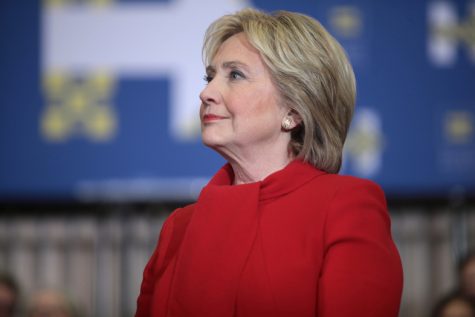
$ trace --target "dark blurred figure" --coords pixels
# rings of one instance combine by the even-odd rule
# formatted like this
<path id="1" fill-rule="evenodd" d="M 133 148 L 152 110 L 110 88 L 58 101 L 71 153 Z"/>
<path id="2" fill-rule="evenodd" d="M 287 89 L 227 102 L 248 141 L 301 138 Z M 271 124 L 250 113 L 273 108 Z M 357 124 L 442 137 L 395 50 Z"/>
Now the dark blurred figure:
<path id="1" fill-rule="evenodd" d="M 465 295 L 458 292 L 454 292 L 440 299 L 436 304 L 433 310 L 431 317 L 475 317 L 475 302 L 469 297 Z"/>
<path id="2" fill-rule="evenodd" d="M 9 274 L 4 272 L 0 274 L 0 317 L 11 317 L 16 316 L 18 306 L 19 296 L 19 287 L 15 279 Z"/>
<path id="3" fill-rule="evenodd" d="M 36 292 L 31 298 L 28 310 L 27 317 L 79 317 L 80 315 L 76 308 L 70 299 L 61 292 L 57 291 L 58 290 L 44 289 Z"/>
<path id="4" fill-rule="evenodd" d="M 471 250 L 467 255 L 463 257 L 459 263 L 458 268 L 458 272 L 459 286 L 460 292 L 474 299 L 475 299 L 475 252 Z"/>

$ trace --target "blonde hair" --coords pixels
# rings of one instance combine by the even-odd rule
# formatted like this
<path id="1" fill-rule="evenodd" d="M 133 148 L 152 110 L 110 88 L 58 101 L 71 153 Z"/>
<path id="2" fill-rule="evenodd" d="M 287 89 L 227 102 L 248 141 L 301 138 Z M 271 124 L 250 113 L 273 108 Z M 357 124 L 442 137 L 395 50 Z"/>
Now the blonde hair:
<path id="1" fill-rule="evenodd" d="M 285 11 L 279 11 L 269 14 L 253 9 L 245 9 L 233 14 L 224 16 L 212 23 L 206 31 L 203 48 L 204 64 L 209 65 L 224 41 L 236 34 L 243 32 L 252 46 L 259 51 L 279 92 L 283 104 L 299 115 L 302 120 L 301 124 L 291 131 L 290 150 L 298 157 L 329 173 L 337 173 L 341 167 L 343 146 L 353 114 L 356 90 L 353 70 L 343 49 L 318 21 L 306 15 Z"/>

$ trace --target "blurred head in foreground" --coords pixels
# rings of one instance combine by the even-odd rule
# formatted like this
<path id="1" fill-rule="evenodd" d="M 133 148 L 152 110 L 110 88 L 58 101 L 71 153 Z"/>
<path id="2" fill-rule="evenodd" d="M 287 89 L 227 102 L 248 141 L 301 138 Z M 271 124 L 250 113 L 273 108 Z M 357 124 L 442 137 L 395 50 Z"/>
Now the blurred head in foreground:
<path id="1" fill-rule="evenodd" d="M 78 317 L 78 314 L 74 306 L 69 298 L 59 291 L 47 289 L 48 290 L 41 290 L 37 292 L 32 296 L 28 310 L 28 317 Z"/>
<path id="2" fill-rule="evenodd" d="M 475 252 L 471 252 L 464 256 L 459 263 L 458 268 L 459 287 L 461 292 L 466 295 L 475 299 Z"/>
<path id="3" fill-rule="evenodd" d="M 0 317 L 10 317 L 15 316 L 18 304 L 19 296 L 19 288 L 17 283 L 13 277 L 9 274 L 5 273 L 0 273 Z"/>
<path id="4" fill-rule="evenodd" d="M 457 292 L 448 295 L 437 302 L 432 313 L 432 317 L 475 317 L 475 303 L 471 298 Z"/>

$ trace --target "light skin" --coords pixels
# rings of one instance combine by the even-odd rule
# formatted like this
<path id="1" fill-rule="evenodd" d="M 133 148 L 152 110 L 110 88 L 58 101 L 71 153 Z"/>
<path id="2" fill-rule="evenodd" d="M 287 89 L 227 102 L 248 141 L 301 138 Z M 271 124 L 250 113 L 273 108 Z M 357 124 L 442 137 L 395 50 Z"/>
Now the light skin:
<path id="1" fill-rule="evenodd" d="M 229 162 L 234 170 L 234 185 L 256 182 L 285 167 L 294 158 L 287 148 L 290 141 L 290 131 L 282 128 L 282 121 L 289 115 L 292 119 L 292 127 L 299 123 L 299 118 L 286 107 L 279 102 L 279 94 L 271 79 L 270 74 L 259 53 L 248 41 L 244 33 L 239 33 L 226 40 L 218 50 L 211 63 L 206 69 L 206 79 L 208 83 L 200 95 L 201 102 L 200 113 L 203 143 L 217 151 Z"/>
<path id="2" fill-rule="evenodd" d="M 441 314 L 441 317 L 471 317 L 473 316 L 473 312 L 470 306 L 465 302 L 461 300 L 455 300 L 451 302 L 444 308 L 444 309 Z"/>
<path id="3" fill-rule="evenodd" d="M 473 258 L 466 264 L 462 272 L 461 273 L 461 282 L 463 290 L 467 295 L 471 296 L 475 296 L 475 258 Z"/>
<path id="4" fill-rule="evenodd" d="M 32 303 L 30 309 L 29 317 L 42 317 L 46 316 L 53 317 L 72 317 L 72 313 L 69 312 L 69 308 L 67 308 L 67 301 L 62 294 L 53 290 L 42 290 L 37 293 L 33 296 Z"/>
<path id="5" fill-rule="evenodd" d="M 10 316 L 10 312 L 16 300 L 16 296 L 15 292 L 5 285 L 0 285 L 0 316 Z"/>

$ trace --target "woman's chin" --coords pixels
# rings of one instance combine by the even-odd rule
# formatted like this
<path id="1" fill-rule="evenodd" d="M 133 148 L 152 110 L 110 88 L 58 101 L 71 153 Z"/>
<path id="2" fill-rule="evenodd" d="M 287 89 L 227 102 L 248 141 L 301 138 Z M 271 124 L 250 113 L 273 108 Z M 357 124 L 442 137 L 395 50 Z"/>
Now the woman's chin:
<path id="1" fill-rule="evenodd" d="M 214 147 L 218 147 L 223 144 L 223 140 L 221 136 L 216 133 L 212 133 L 212 131 L 208 131 L 202 131 L 201 138 L 202 136 L 202 143 L 207 146 L 212 148 Z"/>
<path id="2" fill-rule="evenodd" d="M 218 138 L 210 136 L 202 135 L 202 142 L 205 146 L 215 149 L 213 148 L 219 147 L 220 143 L 218 139 Z"/>
<path id="3" fill-rule="evenodd" d="M 228 152 L 225 144 L 222 139 L 214 138 L 208 138 L 202 137 L 202 143 L 209 148 L 213 150 L 222 156 L 223 156 L 226 160 L 228 156 L 225 154 Z"/>

